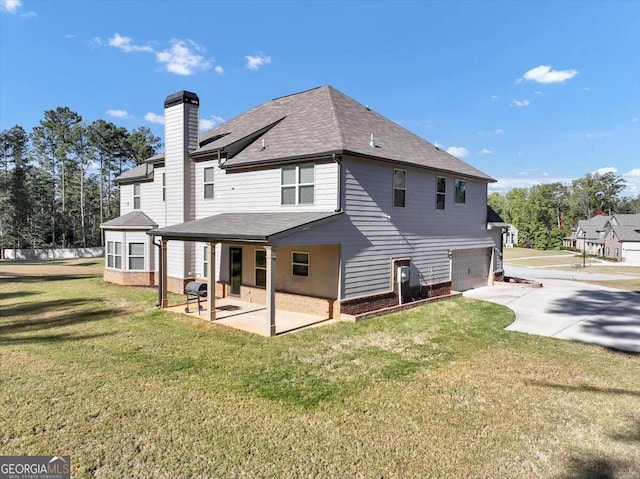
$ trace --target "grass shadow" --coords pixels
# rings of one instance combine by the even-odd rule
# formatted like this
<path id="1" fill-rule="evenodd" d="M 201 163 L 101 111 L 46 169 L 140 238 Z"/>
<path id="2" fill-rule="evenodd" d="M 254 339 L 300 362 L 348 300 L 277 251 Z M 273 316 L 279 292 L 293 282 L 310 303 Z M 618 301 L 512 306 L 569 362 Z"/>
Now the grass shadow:
<path id="1" fill-rule="evenodd" d="M 583 384 L 583 385 L 576 386 L 553 383 L 543 381 L 527 380 L 526 383 L 534 386 L 538 386 L 567 391 L 583 392 L 604 394 L 637 396 L 640 397 L 640 390 L 636 391 L 618 388 L 602 388 Z"/>
<path id="2" fill-rule="evenodd" d="M 95 278 L 101 276 L 98 274 L 85 274 L 63 275 L 53 275 L 49 274 L 35 275 L 27 275 L 15 273 L 4 273 L 0 272 L 0 278 L 9 283 L 36 283 L 58 281 Z"/>
<path id="3" fill-rule="evenodd" d="M 60 342 L 80 341 L 93 339 L 116 335 L 116 332 L 104 332 L 106 333 L 101 333 L 81 335 L 77 335 L 66 333 L 43 335 L 35 335 L 16 337 L 0 337 L 0 346 L 15 345 L 38 344 L 44 344 Z"/>
<path id="4" fill-rule="evenodd" d="M 123 311 L 113 308 L 103 309 L 105 308 L 91 311 L 77 311 L 64 314 L 52 318 L 40 319 L 27 319 L 0 324 L 0 334 L 4 335 L 43 330 L 61 327 L 73 326 L 73 325 L 107 319 Z"/>
<path id="5" fill-rule="evenodd" d="M 14 292 L 0 292 L 0 301 L 1 301 L 13 298 L 22 298 L 26 296 L 29 296 L 41 294 L 40 292 L 32 291 L 16 291 Z"/>
<path id="6" fill-rule="evenodd" d="M 67 299 L 59 299 L 47 301 L 29 302 L 17 303 L 5 306 L 0 311 L 0 318 L 9 317 L 26 314 L 33 315 L 55 312 L 57 310 L 63 310 L 76 307 L 93 301 L 93 300 L 82 298 L 71 298 Z M 0 323 L 0 329 L 2 326 Z"/>

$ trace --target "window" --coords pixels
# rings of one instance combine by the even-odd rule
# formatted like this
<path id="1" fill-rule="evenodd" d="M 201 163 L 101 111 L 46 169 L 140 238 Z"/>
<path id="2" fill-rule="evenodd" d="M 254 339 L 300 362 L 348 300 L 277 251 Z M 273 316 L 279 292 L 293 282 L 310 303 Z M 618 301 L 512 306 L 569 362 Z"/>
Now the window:
<path id="1" fill-rule="evenodd" d="M 133 197 L 134 209 L 140 209 L 141 205 L 140 204 L 140 184 L 136 182 L 133 186 Z"/>
<path id="2" fill-rule="evenodd" d="M 162 174 L 162 200 L 163 202 L 166 201 L 166 175 L 164 171 Z"/>
<path id="3" fill-rule="evenodd" d="M 301 252 L 292 252 L 292 274 L 296 276 L 309 276 L 309 253 Z"/>
<path id="4" fill-rule="evenodd" d="M 255 252 L 255 285 L 261 287 L 266 287 L 266 251 L 263 249 L 256 249 Z"/>
<path id="5" fill-rule="evenodd" d="M 455 193 L 455 204 L 466 204 L 466 181 L 456 179 L 454 183 Z"/>
<path id="6" fill-rule="evenodd" d="M 606 247 L 606 256 L 610 256 L 610 248 L 608 247 Z"/>
<path id="7" fill-rule="evenodd" d="M 144 243 L 128 243 L 128 270 L 145 270 L 145 247 Z"/>
<path id="8" fill-rule="evenodd" d="M 208 267 L 209 251 L 209 247 L 204 245 L 203 250 L 203 272 L 202 277 L 207 278 L 208 278 Z"/>
<path id="9" fill-rule="evenodd" d="M 618 248 L 615 248 L 614 251 L 614 257 L 618 258 L 619 256 L 619 252 Z"/>
<path id="10" fill-rule="evenodd" d="M 406 193 L 406 171 L 398 169 L 394 169 L 393 174 L 393 207 L 405 207 Z"/>
<path id="11" fill-rule="evenodd" d="M 107 241 L 107 267 L 112 268 L 118 269 L 122 269 L 121 259 L 121 250 L 122 242 Z"/>
<path id="12" fill-rule="evenodd" d="M 314 179 L 314 164 L 309 165 L 305 165 L 285 167 L 281 168 L 281 205 L 314 204 Z"/>
<path id="13" fill-rule="evenodd" d="M 443 177 L 437 177 L 436 194 L 436 208 L 439 210 L 445 210 L 446 186 L 446 179 Z"/>
<path id="14" fill-rule="evenodd" d="M 209 167 L 204 169 L 204 199 L 214 199 L 214 167 Z"/>

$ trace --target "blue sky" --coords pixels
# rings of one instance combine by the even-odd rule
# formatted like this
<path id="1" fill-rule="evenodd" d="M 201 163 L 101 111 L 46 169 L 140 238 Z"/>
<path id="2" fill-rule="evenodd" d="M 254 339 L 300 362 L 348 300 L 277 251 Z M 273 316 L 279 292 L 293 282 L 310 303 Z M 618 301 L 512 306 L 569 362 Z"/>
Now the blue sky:
<path id="1" fill-rule="evenodd" d="M 128 128 L 147 126 L 162 138 L 163 126 L 158 122 L 166 95 L 186 88 L 200 95 L 202 128 L 213 126 L 271 98 L 329 84 L 421 136 L 441 146 L 500 181 L 490 187 L 493 192 L 550 181 L 567 181 L 593 171 L 613 171 L 627 179 L 629 196 L 640 192 L 640 1 L 527 2 L 523 1 L 493 2 L 322 2 L 60 1 L 0 0 L 0 130 L 19 124 L 29 130 L 41 120 L 45 110 L 67 105 L 89 121 L 104 118 Z"/>

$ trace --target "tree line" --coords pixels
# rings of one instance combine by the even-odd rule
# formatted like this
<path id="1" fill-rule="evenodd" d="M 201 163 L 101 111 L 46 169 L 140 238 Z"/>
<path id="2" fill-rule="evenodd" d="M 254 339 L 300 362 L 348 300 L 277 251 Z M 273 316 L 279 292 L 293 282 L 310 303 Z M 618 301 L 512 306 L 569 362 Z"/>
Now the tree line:
<path id="1" fill-rule="evenodd" d="M 116 176 L 154 155 L 161 146 L 161 141 L 147 127 L 140 127 L 131 131 L 101 119 L 88 123 L 79 114 L 66 107 L 44 111 L 44 118 L 29 133 L 19 125 L 0 132 L 0 248 L 92 247 L 102 244 L 100 224 L 119 215 L 119 192 L 113 181 Z"/>
<path id="2" fill-rule="evenodd" d="M 579 220 L 590 218 L 597 214 L 606 214 L 640 213 L 640 194 L 634 199 L 621 196 L 627 182 L 620 176 L 610 172 L 602 174 L 588 174 L 572 181 L 571 186 L 560 183 L 539 184 L 528 188 L 514 188 L 505 194 L 491 193 L 488 198 L 488 204 L 507 222 L 518 228 L 518 242 L 520 246 L 538 249 L 552 249 L 562 246 L 562 239 L 571 234 L 571 229 Z"/>

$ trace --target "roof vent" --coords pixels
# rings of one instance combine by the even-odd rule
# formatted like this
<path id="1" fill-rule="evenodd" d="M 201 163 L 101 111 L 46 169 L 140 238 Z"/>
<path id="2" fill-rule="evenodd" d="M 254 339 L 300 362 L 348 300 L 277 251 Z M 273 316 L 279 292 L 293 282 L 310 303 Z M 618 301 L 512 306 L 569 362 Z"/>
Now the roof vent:
<path id="1" fill-rule="evenodd" d="M 371 133 L 369 145 L 371 148 L 375 148 L 378 146 L 375 143 L 375 138 L 373 133 Z"/>
<path id="2" fill-rule="evenodd" d="M 264 151 L 266 147 L 265 143 L 265 139 L 263 137 L 261 140 L 261 152 L 263 149 Z"/>

